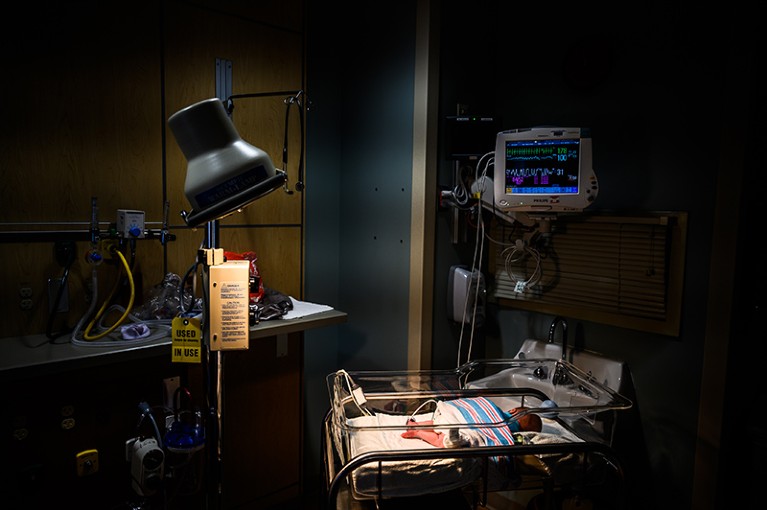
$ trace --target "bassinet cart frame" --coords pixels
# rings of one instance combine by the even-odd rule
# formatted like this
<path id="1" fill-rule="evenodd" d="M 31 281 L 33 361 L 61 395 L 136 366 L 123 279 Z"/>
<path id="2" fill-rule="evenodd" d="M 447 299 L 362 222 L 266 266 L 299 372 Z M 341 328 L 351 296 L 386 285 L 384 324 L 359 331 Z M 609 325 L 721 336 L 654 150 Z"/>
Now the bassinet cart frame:
<path id="1" fill-rule="evenodd" d="M 611 447 L 613 413 L 631 407 L 629 400 L 595 381 L 568 362 L 554 359 L 524 360 L 473 360 L 455 370 L 338 372 L 327 377 L 332 405 L 322 424 L 322 447 L 325 502 L 330 510 L 337 508 L 339 493 L 347 490 L 355 501 L 370 500 L 378 501 L 398 496 L 387 484 L 390 473 L 402 474 L 398 463 L 436 462 L 447 459 L 479 463 L 478 476 L 470 477 L 459 488 L 468 491 L 474 504 L 486 504 L 489 492 L 500 490 L 537 490 L 545 495 L 545 500 L 551 502 L 556 489 L 581 488 L 607 483 L 618 492 L 612 492 L 610 508 L 622 507 L 623 472 L 618 457 Z M 359 396 L 373 413 L 407 416 L 426 402 L 463 398 L 483 397 L 499 401 L 513 399 L 530 413 L 538 414 L 578 440 L 549 443 L 449 448 L 420 448 L 355 452 L 353 443 L 357 433 L 395 433 L 403 427 L 356 425 L 355 415 L 360 413 Z M 499 486 L 490 480 L 498 477 L 492 460 L 499 458 L 509 459 L 512 466 L 507 484 Z M 363 469 L 372 472 L 376 487 L 358 491 L 352 477 Z M 562 405 L 551 405 L 551 396 L 562 400 Z M 506 426 L 502 423 L 484 424 L 478 426 Z"/>

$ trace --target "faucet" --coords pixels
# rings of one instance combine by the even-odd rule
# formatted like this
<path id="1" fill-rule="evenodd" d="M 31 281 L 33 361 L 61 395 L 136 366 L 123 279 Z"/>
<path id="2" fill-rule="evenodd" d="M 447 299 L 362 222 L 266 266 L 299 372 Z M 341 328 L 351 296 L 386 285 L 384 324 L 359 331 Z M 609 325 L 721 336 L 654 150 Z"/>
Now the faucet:
<path id="1" fill-rule="evenodd" d="M 561 358 L 566 361 L 567 349 L 567 332 L 568 326 L 566 320 L 560 316 L 556 316 L 553 320 L 550 327 L 549 331 L 548 342 L 553 344 L 554 340 L 554 336 L 557 325 L 561 325 L 562 329 L 562 351 Z"/>

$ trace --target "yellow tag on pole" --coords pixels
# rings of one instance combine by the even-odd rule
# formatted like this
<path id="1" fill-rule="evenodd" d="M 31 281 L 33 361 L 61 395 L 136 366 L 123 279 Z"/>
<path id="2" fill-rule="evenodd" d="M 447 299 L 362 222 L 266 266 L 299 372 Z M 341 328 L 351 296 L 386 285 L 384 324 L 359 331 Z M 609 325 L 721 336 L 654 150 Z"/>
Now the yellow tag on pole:
<path id="1" fill-rule="evenodd" d="M 175 317 L 172 321 L 172 362 L 187 363 L 201 363 L 202 347 L 202 332 L 199 318 L 191 318 Z"/>

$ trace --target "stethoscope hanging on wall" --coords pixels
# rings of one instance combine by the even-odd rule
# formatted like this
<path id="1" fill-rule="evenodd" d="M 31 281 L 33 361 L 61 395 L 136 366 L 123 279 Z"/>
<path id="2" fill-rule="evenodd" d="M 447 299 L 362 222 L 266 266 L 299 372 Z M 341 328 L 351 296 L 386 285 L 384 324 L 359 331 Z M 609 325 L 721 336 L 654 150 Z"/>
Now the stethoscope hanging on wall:
<path id="1" fill-rule="evenodd" d="M 283 101 L 286 106 L 285 115 L 285 124 L 282 153 L 282 170 L 287 176 L 288 150 L 290 109 L 294 103 L 298 106 L 301 139 L 297 181 L 295 185 L 295 191 L 302 192 L 305 187 L 303 180 L 304 162 L 304 135 L 304 108 L 308 109 L 309 103 L 303 104 L 306 100 L 303 90 L 299 90 L 294 92 L 275 92 L 233 95 L 228 97 L 225 105 L 227 113 L 231 118 L 234 107 L 233 99 L 242 98 L 265 97 L 289 94 Z M 286 181 L 283 189 L 288 194 L 293 194 Z"/>
<path id="2" fill-rule="evenodd" d="M 301 138 L 297 181 L 295 185 L 295 191 L 301 192 L 304 188 L 303 175 L 304 145 L 304 111 L 302 103 L 301 105 L 303 91 L 298 91 L 295 95 L 287 98 L 283 101 L 286 105 L 285 126 L 283 146 L 283 171 L 287 173 L 288 151 L 288 141 L 290 110 L 291 105 L 295 103 L 298 107 Z M 286 181 L 284 190 L 289 194 L 293 193 L 288 187 Z"/>

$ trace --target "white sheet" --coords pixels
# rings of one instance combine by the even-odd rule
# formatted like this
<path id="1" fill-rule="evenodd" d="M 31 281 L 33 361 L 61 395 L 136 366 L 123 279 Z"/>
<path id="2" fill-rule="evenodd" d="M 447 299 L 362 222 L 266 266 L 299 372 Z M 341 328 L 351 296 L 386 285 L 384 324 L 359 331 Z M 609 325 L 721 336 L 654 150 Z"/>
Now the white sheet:
<path id="1" fill-rule="evenodd" d="M 480 475 L 481 465 L 476 459 L 459 459 L 442 458 L 438 459 L 387 461 L 381 463 L 382 497 L 404 497 L 443 492 L 464 486 L 474 480 Z M 352 432 L 350 446 L 352 458 L 367 452 L 420 449 L 436 449 L 430 443 L 417 439 L 407 439 L 400 437 L 406 429 L 407 417 L 379 413 L 374 416 L 363 416 L 350 420 L 350 426 L 366 428 Z M 378 496 L 379 462 L 366 464 L 353 471 L 352 478 L 355 492 L 366 497 Z M 432 419 L 432 413 L 413 417 L 418 422 Z M 381 426 L 401 426 L 401 429 L 380 429 Z"/>
<path id="2" fill-rule="evenodd" d="M 357 496 L 366 497 L 378 497 L 380 483 L 381 497 L 404 497 L 443 492 L 468 485 L 481 476 L 482 460 L 478 458 L 440 458 L 436 459 L 415 459 L 381 462 L 379 475 L 379 462 L 367 463 L 352 472 L 352 484 Z M 351 419 L 348 424 L 354 429 L 350 434 L 350 453 L 352 458 L 370 452 L 422 449 L 436 449 L 432 445 L 420 439 L 401 438 L 407 427 L 408 416 L 378 413 L 373 416 L 363 416 Z M 583 441 L 579 437 L 563 427 L 554 420 L 542 417 L 543 427 L 541 432 L 520 432 L 526 439 L 525 443 L 542 444 Z M 413 417 L 416 422 L 431 420 L 437 425 L 456 424 L 466 424 L 465 420 L 452 407 L 440 402 L 435 413 L 420 414 Z M 495 490 L 507 488 L 509 481 L 504 472 L 489 468 L 489 486 Z M 483 445 L 476 431 L 463 428 L 460 434 L 470 438 L 472 446 Z M 496 467 L 490 462 L 491 468 Z"/>
<path id="3" fill-rule="evenodd" d="M 301 301 L 298 300 L 290 296 L 291 301 L 293 305 L 293 309 L 286 312 L 281 318 L 282 319 L 287 320 L 299 318 L 334 309 L 330 306 Z"/>

